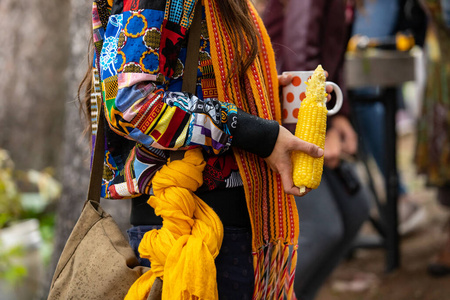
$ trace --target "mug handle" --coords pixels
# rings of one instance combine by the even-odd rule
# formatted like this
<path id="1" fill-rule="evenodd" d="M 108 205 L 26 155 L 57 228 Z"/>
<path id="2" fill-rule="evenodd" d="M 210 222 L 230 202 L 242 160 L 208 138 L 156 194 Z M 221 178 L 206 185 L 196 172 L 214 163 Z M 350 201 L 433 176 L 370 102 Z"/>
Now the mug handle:
<path id="1" fill-rule="evenodd" d="M 341 109 L 343 102 L 343 94 L 340 88 L 336 83 L 328 81 L 326 81 L 325 83 L 326 87 L 327 85 L 331 85 L 333 88 L 334 93 L 335 91 L 336 97 L 336 102 L 334 107 L 330 110 L 329 109 L 327 115 L 330 116 L 335 114 Z"/>

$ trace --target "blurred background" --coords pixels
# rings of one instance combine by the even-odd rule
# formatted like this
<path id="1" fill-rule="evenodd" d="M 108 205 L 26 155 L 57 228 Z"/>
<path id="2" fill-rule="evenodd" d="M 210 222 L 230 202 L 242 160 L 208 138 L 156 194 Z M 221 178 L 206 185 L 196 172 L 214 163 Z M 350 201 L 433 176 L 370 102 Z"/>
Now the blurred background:
<path id="1" fill-rule="evenodd" d="M 56 263 L 67 239 L 78 217 L 85 199 L 89 175 L 90 144 L 88 134 L 80 135 L 86 129 L 87 119 L 79 109 L 80 105 L 76 94 L 88 64 L 87 48 L 90 36 L 90 15 L 91 1 L 81 0 L 62 1 L 50 0 L 0 0 L 0 39 L 3 43 L 0 51 L 0 299 L 5 300 L 45 299 Z M 427 271 L 427 265 L 444 242 L 443 231 L 449 215 L 436 200 L 436 189 L 428 185 L 427 177 L 419 174 L 415 161 L 417 138 L 417 125 L 421 115 L 426 79 L 427 51 L 435 51 L 433 33 L 428 33 L 426 43 L 421 48 L 405 38 L 403 47 L 399 49 L 398 42 L 354 39 L 346 55 L 346 78 L 350 86 L 361 86 L 360 80 L 376 80 L 377 72 L 394 73 L 402 70 L 389 68 L 381 71 L 370 60 L 384 57 L 387 50 L 390 54 L 399 52 L 407 74 L 405 79 L 394 83 L 402 95 L 403 104 L 396 107 L 396 154 L 399 174 L 413 201 L 426 212 L 419 225 L 399 236 L 400 257 L 399 266 L 387 271 L 386 247 L 376 245 L 380 240 L 379 233 L 369 221 L 363 228 L 353 250 L 332 274 L 317 296 L 318 300 L 349 299 L 410 299 L 441 300 L 450 299 L 450 277 L 431 277 Z M 372 191 L 382 204 L 386 202 L 386 183 L 373 158 L 354 157 L 359 166 L 358 170 L 366 185 L 373 185 Z M 101 204 L 116 220 L 124 231 L 128 228 L 129 201 L 105 201 Z M 266 0 L 253 1 L 261 14 L 265 8 Z M 384 50 L 379 47 L 382 43 L 390 49 Z"/>

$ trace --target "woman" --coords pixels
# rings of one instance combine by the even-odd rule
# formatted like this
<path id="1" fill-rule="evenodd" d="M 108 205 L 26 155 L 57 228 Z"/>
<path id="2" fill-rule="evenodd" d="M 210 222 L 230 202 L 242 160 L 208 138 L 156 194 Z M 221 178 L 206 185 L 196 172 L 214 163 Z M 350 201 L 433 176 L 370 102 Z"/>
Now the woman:
<path id="1" fill-rule="evenodd" d="M 280 106 L 278 98 L 278 81 L 271 46 L 263 25 L 250 2 L 245 0 L 204 0 L 201 4 L 201 32 L 195 96 L 182 90 L 187 42 L 197 1 L 99 0 L 93 4 L 94 69 L 94 91 L 90 107 L 94 119 L 102 102 L 109 125 L 107 129 L 103 197 L 116 199 L 132 198 L 130 243 L 142 258 L 142 264 L 151 264 L 151 271 L 145 273 L 131 288 L 126 299 L 145 299 L 157 277 L 162 279 L 162 297 L 168 299 L 187 297 L 231 299 L 272 299 L 278 294 L 293 299 L 293 292 L 288 280 L 294 274 L 295 252 L 290 256 L 287 244 L 295 244 L 298 232 L 295 203 L 291 195 L 301 196 L 299 189 L 293 185 L 290 151 L 302 151 L 315 157 L 323 156 L 323 150 L 297 138 L 280 125 Z M 182 160 L 176 160 L 174 153 L 185 150 Z M 289 83 L 290 77 L 280 78 L 280 83 Z"/>

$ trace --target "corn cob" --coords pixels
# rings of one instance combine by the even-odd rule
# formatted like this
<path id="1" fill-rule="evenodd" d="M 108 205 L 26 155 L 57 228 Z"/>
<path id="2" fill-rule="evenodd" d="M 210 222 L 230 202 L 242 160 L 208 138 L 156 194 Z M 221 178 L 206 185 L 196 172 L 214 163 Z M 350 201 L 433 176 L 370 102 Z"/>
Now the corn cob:
<path id="1" fill-rule="evenodd" d="M 327 110 L 326 106 L 325 75 L 323 68 L 320 64 L 316 69 L 313 74 L 307 82 L 306 95 L 300 106 L 298 116 L 298 121 L 296 126 L 295 135 L 303 140 L 314 144 L 324 149 L 326 129 Z M 323 156 L 319 158 L 314 158 L 302 152 L 298 151 L 292 153 L 293 173 L 293 177 L 294 185 L 300 188 L 302 194 L 306 188 L 316 189 L 319 186 L 323 170 Z"/>

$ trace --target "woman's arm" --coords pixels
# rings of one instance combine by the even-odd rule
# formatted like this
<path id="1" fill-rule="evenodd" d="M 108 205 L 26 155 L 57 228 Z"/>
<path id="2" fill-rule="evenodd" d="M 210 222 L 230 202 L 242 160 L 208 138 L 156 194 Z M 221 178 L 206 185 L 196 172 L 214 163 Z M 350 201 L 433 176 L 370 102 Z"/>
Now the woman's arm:
<path id="1" fill-rule="evenodd" d="M 174 81 L 152 73 L 148 70 L 157 70 L 159 66 L 159 56 L 150 50 L 143 37 L 136 38 L 128 36 L 125 43 L 121 36 L 122 28 L 126 27 L 128 32 L 139 32 L 125 16 L 111 16 L 104 39 L 109 43 L 104 43 L 100 63 L 102 74 L 106 114 L 110 127 L 119 134 L 147 146 L 153 146 L 174 149 L 196 146 L 202 146 L 211 153 L 220 154 L 232 146 L 238 147 L 262 157 L 268 157 L 272 152 L 278 139 L 279 127 L 278 122 L 271 120 L 266 120 L 256 117 L 237 109 L 233 104 L 220 102 L 215 99 L 208 99 L 202 100 L 193 95 L 187 93 L 170 91 L 174 85 Z M 149 31 L 154 26 L 159 28 L 160 23 L 147 24 Z M 146 16 L 147 13 L 145 9 L 142 13 L 149 20 L 157 19 L 151 16 Z M 178 57 L 184 57 L 182 52 Z"/>
<path id="2" fill-rule="evenodd" d="M 238 113 L 235 105 L 220 102 L 214 99 L 202 100 L 191 94 L 180 92 L 174 92 L 166 91 L 164 87 L 151 80 L 151 75 L 128 73 L 118 73 L 118 90 L 117 97 L 112 100 L 106 102 L 108 120 L 111 127 L 118 133 L 126 137 L 148 146 L 156 146 L 173 149 L 200 145 L 217 154 L 227 150 L 231 144 L 233 134 L 236 127 Z"/>

